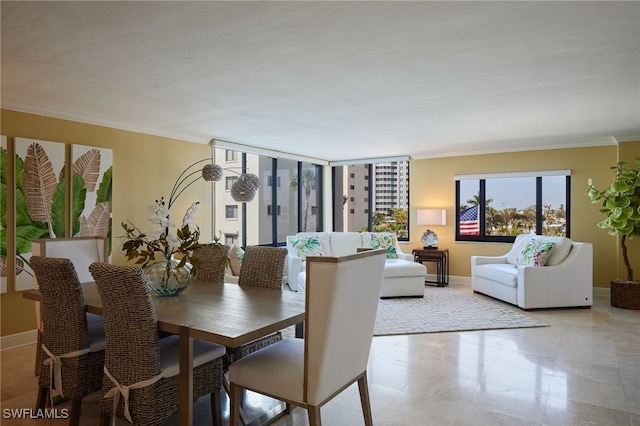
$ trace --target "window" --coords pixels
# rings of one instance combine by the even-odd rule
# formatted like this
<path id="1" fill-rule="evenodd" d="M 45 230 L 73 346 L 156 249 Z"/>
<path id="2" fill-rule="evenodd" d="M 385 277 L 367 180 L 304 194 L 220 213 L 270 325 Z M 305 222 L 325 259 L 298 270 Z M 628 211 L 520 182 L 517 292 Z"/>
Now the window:
<path id="1" fill-rule="evenodd" d="M 233 184 L 238 180 L 238 176 L 230 176 L 225 178 L 225 190 L 230 191 Z"/>
<path id="2" fill-rule="evenodd" d="M 384 231 L 395 232 L 400 240 L 407 241 L 409 236 L 408 223 L 409 191 L 409 162 L 403 159 L 399 161 L 339 166 L 335 166 L 332 171 L 334 190 L 334 231 L 353 232 L 370 231 L 379 232 Z M 385 217 L 393 217 L 395 222 L 385 221 Z"/>
<path id="3" fill-rule="evenodd" d="M 519 173 L 497 174 L 478 176 L 456 176 L 456 204 L 457 210 L 456 241 L 486 241 L 513 242 L 516 235 L 525 233 L 570 237 L 570 223 L 569 219 L 570 199 L 570 171 L 544 171 Z"/>
<path id="4" fill-rule="evenodd" d="M 225 218 L 228 219 L 237 219 L 238 217 L 238 205 L 226 205 L 225 208 Z"/>
<path id="5" fill-rule="evenodd" d="M 268 205 L 267 208 L 267 215 L 271 215 L 273 214 L 273 210 L 272 205 Z M 277 215 L 281 215 L 281 207 L 279 204 L 277 207 Z"/>
<path id="6" fill-rule="evenodd" d="M 268 176 L 268 186 L 273 186 L 273 176 L 269 175 L 271 176 Z M 276 181 L 277 183 L 277 187 L 280 187 L 281 181 L 280 177 L 277 177 Z"/>
<path id="7" fill-rule="evenodd" d="M 238 160 L 238 151 L 232 150 L 227 150 L 229 149 L 225 150 L 225 161 L 230 162 L 237 162 Z"/>
<path id="8" fill-rule="evenodd" d="M 213 229 L 222 231 L 226 235 L 233 235 L 237 244 L 243 247 L 247 245 L 264 245 L 273 246 L 286 244 L 286 235 L 292 235 L 300 231 L 321 231 L 323 225 L 322 208 L 323 190 L 323 166 L 285 158 L 275 158 L 268 156 L 213 147 L 213 154 L 218 163 L 230 159 L 236 159 L 238 164 L 223 170 L 224 184 L 225 191 L 214 191 L 214 208 Z M 239 204 L 232 200 L 230 189 L 240 173 L 251 173 L 258 176 L 260 183 L 256 196 L 251 202 Z"/>
<path id="9" fill-rule="evenodd" d="M 238 244 L 238 234 L 236 233 L 234 234 L 225 234 L 224 236 L 225 244 L 229 246 Z"/>

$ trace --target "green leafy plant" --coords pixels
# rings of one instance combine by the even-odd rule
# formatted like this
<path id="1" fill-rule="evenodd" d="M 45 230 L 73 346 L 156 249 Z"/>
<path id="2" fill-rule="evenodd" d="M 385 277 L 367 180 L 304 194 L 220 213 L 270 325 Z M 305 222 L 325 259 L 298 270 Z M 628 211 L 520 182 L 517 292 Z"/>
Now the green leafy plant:
<path id="1" fill-rule="evenodd" d="M 609 234 L 615 236 L 621 236 L 621 246 L 624 260 L 627 271 L 627 281 L 634 281 L 632 269 L 627 252 L 626 239 L 640 236 L 640 157 L 634 158 L 639 165 L 635 168 L 628 167 L 626 161 L 620 161 L 610 168 L 614 171 L 614 177 L 612 183 L 601 191 L 595 187 L 591 178 L 588 179 L 588 186 L 586 194 L 590 198 L 592 203 L 602 203 L 598 212 L 607 217 L 596 225 L 603 229 L 609 229 Z"/>

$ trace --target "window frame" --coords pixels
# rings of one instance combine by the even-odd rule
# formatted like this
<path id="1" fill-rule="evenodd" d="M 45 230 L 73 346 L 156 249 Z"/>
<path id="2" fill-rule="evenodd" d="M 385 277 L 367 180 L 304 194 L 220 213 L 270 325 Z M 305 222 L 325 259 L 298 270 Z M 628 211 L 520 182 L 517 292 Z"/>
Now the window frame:
<path id="1" fill-rule="evenodd" d="M 516 237 L 511 235 L 486 235 L 486 181 L 493 179 L 515 178 L 524 177 L 535 178 L 535 198 L 536 224 L 535 235 L 543 235 L 543 224 L 544 220 L 543 211 L 543 177 L 565 177 L 565 237 L 571 238 L 571 170 L 554 170 L 552 171 L 547 171 L 512 173 L 500 173 L 481 175 L 460 175 L 455 177 L 455 198 L 456 202 L 455 211 L 455 241 L 476 242 L 500 242 L 513 243 Z M 460 184 L 461 180 L 477 180 L 479 183 L 479 194 L 478 217 L 479 235 L 460 235 L 460 229 L 461 193 Z"/>

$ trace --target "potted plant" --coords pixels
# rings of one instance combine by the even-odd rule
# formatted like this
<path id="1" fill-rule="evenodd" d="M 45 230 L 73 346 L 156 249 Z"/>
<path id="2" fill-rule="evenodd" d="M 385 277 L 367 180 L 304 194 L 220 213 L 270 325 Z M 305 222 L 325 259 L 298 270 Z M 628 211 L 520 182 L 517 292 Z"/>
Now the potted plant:
<path id="1" fill-rule="evenodd" d="M 636 168 L 628 167 L 626 161 L 619 161 L 616 165 L 610 168 L 614 171 L 614 177 L 612 183 L 607 187 L 601 190 L 593 186 L 592 178 L 588 178 L 588 185 L 587 194 L 593 203 L 602 203 L 599 212 L 607 217 L 596 225 L 603 229 L 609 229 L 609 235 L 619 236 L 623 257 L 627 272 L 627 278 L 611 280 L 611 306 L 630 309 L 640 309 L 640 280 L 634 280 L 634 275 L 628 255 L 626 242 L 627 238 L 640 237 L 640 165 Z M 634 159 L 640 164 L 640 156 Z"/>

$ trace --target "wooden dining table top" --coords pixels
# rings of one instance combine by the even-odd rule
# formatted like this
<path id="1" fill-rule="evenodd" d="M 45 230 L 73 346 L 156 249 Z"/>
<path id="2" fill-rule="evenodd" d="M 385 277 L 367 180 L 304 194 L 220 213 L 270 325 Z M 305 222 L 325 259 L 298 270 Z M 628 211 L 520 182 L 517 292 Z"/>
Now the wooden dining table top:
<path id="1" fill-rule="evenodd" d="M 177 296 L 163 297 L 152 295 L 157 317 L 159 330 L 178 334 L 181 326 L 188 328 L 190 337 L 209 341 L 229 347 L 241 346 L 263 336 L 304 321 L 305 309 L 305 296 L 301 293 L 251 287 L 231 283 L 215 284 L 196 279 L 187 289 Z M 85 302 L 88 312 L 102 315 L 102 305 L 95 282 L 82 283 Z M 23 298 L 39 301 L 41 297 L 39 290 L 28 290 L 23 292 Z"/>

